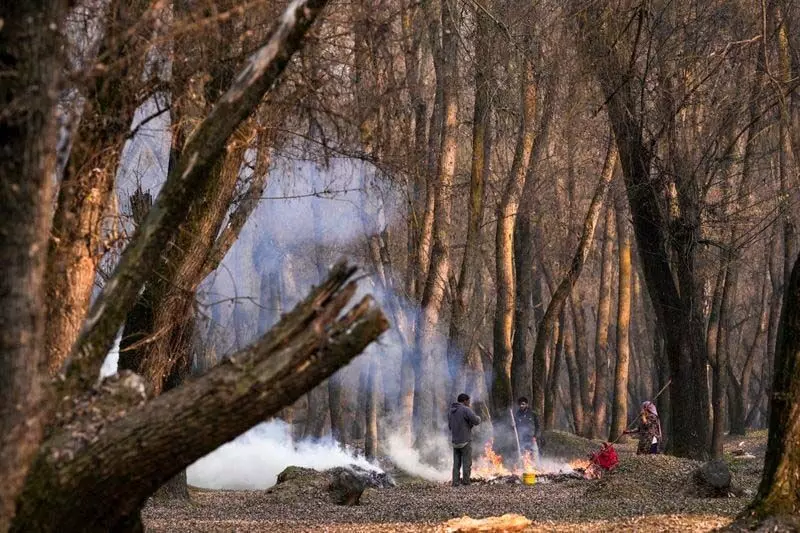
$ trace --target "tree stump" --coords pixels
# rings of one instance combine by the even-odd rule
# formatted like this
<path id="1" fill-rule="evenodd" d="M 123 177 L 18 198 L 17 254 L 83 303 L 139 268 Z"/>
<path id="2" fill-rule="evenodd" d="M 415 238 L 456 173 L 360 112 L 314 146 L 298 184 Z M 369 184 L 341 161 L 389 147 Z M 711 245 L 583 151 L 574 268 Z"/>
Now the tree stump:
<path id="1" fill-rule="evenodd" d="M 727 497 L 732 493 L 737 491 L 731 487 L 731 474 L 727 465 L 723 460 L 715 459 L 704 464 L 697 469 L 692 473 L 693 489 L 694 494 L 698 497 L 712 498 Z"/>

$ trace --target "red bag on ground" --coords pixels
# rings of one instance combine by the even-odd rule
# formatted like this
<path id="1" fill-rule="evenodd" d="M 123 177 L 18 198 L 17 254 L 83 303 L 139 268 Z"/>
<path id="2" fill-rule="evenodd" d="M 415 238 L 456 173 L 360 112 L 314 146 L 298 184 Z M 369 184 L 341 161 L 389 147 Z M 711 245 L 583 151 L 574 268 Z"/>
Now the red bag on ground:
<path id="1" fill-rule="evenodd" d="M 618 465 L 618 456 L 613 446 L 608 443 L 604 443 L 601 449 L 589 455 L 590 461 L 604 470 L 609 471 Z"/>

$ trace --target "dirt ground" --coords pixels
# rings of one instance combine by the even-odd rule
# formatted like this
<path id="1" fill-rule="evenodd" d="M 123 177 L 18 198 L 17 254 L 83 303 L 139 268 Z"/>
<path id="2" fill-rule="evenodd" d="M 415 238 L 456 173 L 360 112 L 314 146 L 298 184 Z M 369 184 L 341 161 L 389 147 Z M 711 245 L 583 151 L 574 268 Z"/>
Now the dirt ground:
<path id="1" fill-rule="evenodd" d="M 299 498 L 295 501 L 278 500 L 266 491 L 216 491 L 193 489 L 191 504 L 167 505 L 152 501 L 144 511 L 146 532 L 322 532 L 355 533 L 366 531 L 444 531 L 443 522 L 465 515 L 477 518 L 513 513 L 521 514 L 534 521 L 529 531 L 647 531 L 708 531 L 727 524 L 749 502 L 759 484 L 767 433 L 762 431 L 730 439 L 726 446 L 726 459 L 731 468 L 734 485 L 744 490 L 743 496 L 718 499 L 695 498 L 686 493 L 690 472 L 701 463 L 664 456 L 634 456 L 632 444 L 618 445 L 620 464 L 617 470 L 600 480 L 573 480 L 556 483 L 538 483 L 532 487 L 517 485 L 476 485 L 454 488 L 444 485 L 415 481 L 403 481 L 397 488 L 366 491 L 358 507 L 342 507 L 322 501 Z M 737 461 L 730 452 L 740 447 L 757 458 Z"/>

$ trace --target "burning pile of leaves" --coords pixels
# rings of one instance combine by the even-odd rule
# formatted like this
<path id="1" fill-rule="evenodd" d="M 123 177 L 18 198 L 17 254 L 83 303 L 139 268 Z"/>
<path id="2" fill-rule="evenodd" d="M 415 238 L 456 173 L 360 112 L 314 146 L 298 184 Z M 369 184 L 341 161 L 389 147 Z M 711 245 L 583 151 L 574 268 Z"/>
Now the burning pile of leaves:
<path id="1" fill-rule="evenodd" d="M 506 466 L 502 457 L 493 449 L 493 442 L 489 441 L 485 445 L 483 455 L 476 461 L 471 478 L 471 483 L 492 484 L 523 484 L 523 473 L 535 473 L 537 483 L 559 482 L 574 479 L 585 479 L 585 470 L 589 464 L 588 460 L 563 461 L 545 460 L 529 451 L 523 453 L 520 460 L 512 466 Z"/>

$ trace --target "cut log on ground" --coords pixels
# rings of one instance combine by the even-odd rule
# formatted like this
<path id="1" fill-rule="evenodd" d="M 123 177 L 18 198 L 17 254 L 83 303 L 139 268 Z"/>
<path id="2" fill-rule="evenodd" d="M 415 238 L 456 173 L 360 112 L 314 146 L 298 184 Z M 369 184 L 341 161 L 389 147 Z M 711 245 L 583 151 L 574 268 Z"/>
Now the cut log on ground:
<path id="1" fill-rule="evenodd" d="M 447 533 L 490 532 L 505 532 L 522 531 L 531 525 L 532 521 L 521 515 L 517 514 L 505 514 L 498 517 L 489 517 L 481 519 L 474 519 L 468 516 L 450 520 L 445 523 Z"/>

